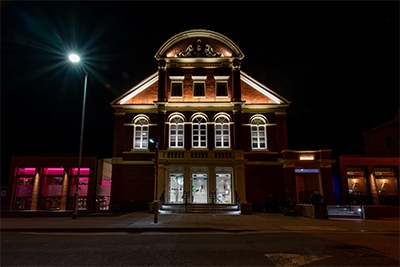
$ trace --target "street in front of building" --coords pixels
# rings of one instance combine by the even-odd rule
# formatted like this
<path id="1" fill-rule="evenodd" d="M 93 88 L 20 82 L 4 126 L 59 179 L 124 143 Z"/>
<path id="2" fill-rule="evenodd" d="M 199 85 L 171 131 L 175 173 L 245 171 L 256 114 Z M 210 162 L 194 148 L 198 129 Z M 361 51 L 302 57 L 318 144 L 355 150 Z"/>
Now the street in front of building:
<path id="1" fill-rule="evenodd" d="M 77 220 L 72 220 L 67 213 L 55 217 L 54 212 L 46 216 L 42 213 L 3 213 L 1 219 L 1 254 L 2 266 L 281 266 L 399 266 L 399 220 L 327 219 L 314 219 L 298 216 L 285 216 L 279 213 L 254 213 L 250 215 L 202 214 L 191 213 L 159 214 L 158 223 L 153 223 L 153 215 L 145 212 L 119 213 L 80 213 Z"/>
<path id="2" fill-rule="evenodd" d="M 1 240 L 2 249 L 1 254 L 2 266 L 283 266 L 399 266 L 398 253 L 396 260 L 395 250 L 399 245 L 399 236 L 394 234 L 364 233 L 341 233 L 325 231 L 319 233 L 313 232 L 289 232 L 277 233 L 255 232 L 224 232 L 164 233 L 140 233 L 114 232 L 86 233 L 73 233 L 57 232 L 53 233 L 37 232 L 2 233 Z"/>

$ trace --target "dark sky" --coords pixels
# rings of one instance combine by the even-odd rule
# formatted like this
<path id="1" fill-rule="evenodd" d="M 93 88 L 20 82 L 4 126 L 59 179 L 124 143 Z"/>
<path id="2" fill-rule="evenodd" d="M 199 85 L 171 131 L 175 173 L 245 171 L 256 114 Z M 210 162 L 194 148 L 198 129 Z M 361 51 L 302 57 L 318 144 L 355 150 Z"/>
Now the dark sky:
<path id="1" fill-rule="evenodd" d="M 289 149 L 305 150 L 318 149 L 332 149 L 333 158 L 341 154 L 364 154 L 362 132 L 393 118 L 399 107 L 399 2 L 347 2 L 248 2 L 223 1 L 201 2 L 77 2 L 73 1 L 23 2 L 0 2 L 1 8 L 1 165 L 2 185 L 7 180 L 11 156 L 43 153 L 78 154 L 80 130 L 84 73 L 67 61 L 68 52 L 76 51 L 82 54 L 84 67 L 89 72 L 83 154 L 111 158 L 113 139 L 113 110 L 109 103 L 158 69 L 154 56 L 161 45 L 174 35 L 190 29 L 206 29 L 221 33 L 236 43 L 245 55 L 242 65 L 242 70 L 291 102 L 287 112 L 288 136 Z"/>

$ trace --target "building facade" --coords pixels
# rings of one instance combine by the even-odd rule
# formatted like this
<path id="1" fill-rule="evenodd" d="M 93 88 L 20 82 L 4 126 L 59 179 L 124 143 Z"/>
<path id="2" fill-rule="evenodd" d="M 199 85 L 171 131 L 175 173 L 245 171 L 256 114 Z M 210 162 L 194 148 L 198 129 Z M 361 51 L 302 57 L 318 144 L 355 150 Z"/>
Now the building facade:
<path id="1" fill-rule="evenodd" d="M 287 141 L 286 110 L 290 102 L 241 70 L 241 63 L 244 55 L 238 46 L 227 37 L 209 30 L 189 30 L 173 36 L 160 47 L 155 56 L 158 66 L 157 71 L 110 103 L 115 112 L 113 155 L 112 159 L 113 173 L 112 199 L 109 209 L 118 210 L 137 208 L 147 208 L 148 203 L 154 200 L 171 204 L 214 204 L 224 205 L 239 204 L 243 207 L 259 210 L 265 207 L 267 196 L 273 194 L 279 200 L 289 193 L 294 193 L 300 203 L 308 201 L 309 192 L 318 187 L 329 202 L 334 202 L 330 150 L 306 151 L 289 151 Z"/>
<path id="2" fill-rule="evenodd" d="M 342 196 L 342 203 L 356 204 L 361 202 L 366 205 L 379 205 L 400 206 L 400 196 L 399 198 L 400 187 L 398 179 L 400 170 L 399 145 L 399 113 L 394 118 L 394 119 L 370 129 L 363 133 L 366 156 L 354 156 L 344 155 L 339 157 L 339 162 Z"/>
<path id="3" fill-rule="evenodd" d="M 11 210 L 40 210 L 55 211 L 72 210 L 74 204 L 76 188 L 79 190 L 78 201 L 78 210 L 108 210 L 108 206 L 110 201 L 112 164 L 110 159 L 98 159 L 95 157 L 82 157 L 82 164 L 78 174 L 78 157 L 72 156 L 46 156 L 36 155 L 34 156 L 13 156 L 11 162 L 10 173 L 5 201 L 4 209 Z"/>

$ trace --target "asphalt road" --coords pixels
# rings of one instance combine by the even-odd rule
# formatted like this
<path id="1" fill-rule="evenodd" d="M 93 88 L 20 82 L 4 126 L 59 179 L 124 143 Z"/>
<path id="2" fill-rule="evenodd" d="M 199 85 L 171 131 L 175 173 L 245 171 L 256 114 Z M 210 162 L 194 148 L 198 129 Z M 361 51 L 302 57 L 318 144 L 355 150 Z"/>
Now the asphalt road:
<path id="1" fill-rule="evenodd" d="M 142 233 L 110 232 L 105 233 L 29 232 L 1 232 L 1 266 L 276 266 L 280 267 L 293 266 L 399 266 L 398 254 L 399 244 L 399 236 L 394 234 L 374 233 L 336 233 L 328 232 L 291 232 L 277 233 L 255 232 L 211 232 L 175 233 L 156 233 L 152 232 Z"/>

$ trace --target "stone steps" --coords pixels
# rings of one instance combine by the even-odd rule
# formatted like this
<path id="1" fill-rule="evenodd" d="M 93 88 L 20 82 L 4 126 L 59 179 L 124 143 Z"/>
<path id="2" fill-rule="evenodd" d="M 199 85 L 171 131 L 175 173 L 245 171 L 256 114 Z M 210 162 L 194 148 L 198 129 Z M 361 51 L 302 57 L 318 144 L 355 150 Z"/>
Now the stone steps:
<path id="1" fill-rule="evenodd" d="M 168 214 L 169 213 L 209 213 L 232 214 L 237 214 L 239 213 L 239 209 L 238 205 L 234 204 L 214 204 L 214 206 L 211 204 L 187 204 L 186 208 L 185 204 L 163 204 L 161 207 L 160 212 Z"/>
<path id="2" fill-rule="evenodd" d="M 328 214 L 329 218 L 339 218 L 356 219 L 360 219 L 360 215 L 356 212 L 353 209 L 353 208 L 346 206 L 329 206 L 327 207 L 328 211 Z"/>

